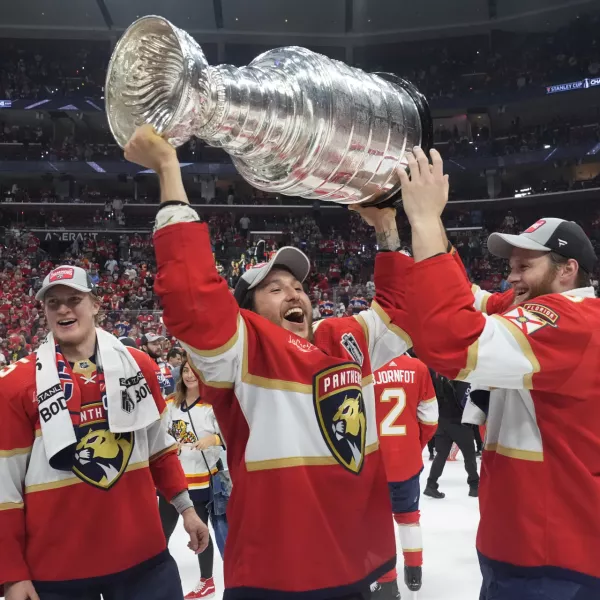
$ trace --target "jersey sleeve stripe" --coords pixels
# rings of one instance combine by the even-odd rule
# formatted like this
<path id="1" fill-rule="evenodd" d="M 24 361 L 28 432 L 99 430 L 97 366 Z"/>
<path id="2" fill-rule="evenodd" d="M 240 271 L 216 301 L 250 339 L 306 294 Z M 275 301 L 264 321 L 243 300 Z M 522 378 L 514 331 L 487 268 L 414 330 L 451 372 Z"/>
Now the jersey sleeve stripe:
<path id="1" fill-rule="evenodd" d="M 487 307 L 488 301 L 492 294 L 488 292 L 483 290 L 478 286 L 478 285 L 474 284 L 470 287 L 474 297 L 474 307 L 481 312 L 487 314 Z"/>
<path id="2" fill-rule="evenodd" d="M 540 364 L 535 355 L 531 346 L 524 333 L 515 325 L 506 319 L 498 315 L 492 315 L 492 318 L 499 322 L 512 336 L 519 346 L 524 356 L 532 364 L 532 371 L 523 375 L 523 384 L 524 388 L 529 390 L 533 389 L 533 375 L 540 372 L 541 368 Z"/>
<path id="3" fill-rule="evenodd" d="M 367 324 L 364 318 L 359 314 L 359 315 L 354 315 L 354 317 L 359 323 L 363 331 L 365 338 L 367 346 L 368 349 L 369 347 L 369 332 Z"/>
<path id="4" fill-rule="evenodd" d="M 437 397 L 435 396 L 429 399 L 423 400 L 420 401 L 420 404 L 426 404 L 437 401 Z"/>
<path id="5" fill-rule="evenodd" d="M 149 461 L 152 462 L 156 461 L 158 459 L 162 456 L 170 452 L 175 451 L 177 450 L 177 446 L 176 444 L 172 444 L 172 445 L 158 452 L 151 456 L 150 457 Z"/>
<path id="6" fill-rule="evenodd" d="M 392 323 L 391 319 L 379 304 L 374 300 L 371 305 L 371 307 L 388 329 L 394 333 L 404 341 L 408 348 L 412 347 L 413 344 L 411 339 L 407 332 L 406 332 L 398 326 Z"/>
<path id="7" fill-rule="evenodd" d="M 477 340 L 469 346 L 467 353 L 467 359 L 466 364 L 464 368 L 460 370 L 456 377 L 456 379 L 460 381 L 464 381 L 477 366 L 477 360 L 479 349 L 479 340 Z"/>
<path id="8" fill-rule="evenodd" d="M 191 367 L 194 372 L 200 379 L 204 385 L 215 388 L 224 389 L 233 389 L 234 385 L 234 382 L 218 381 L 210 381 L 206 379 L 192 361 L 187 362 Z"/>
<path id="9" fill-rule="evenodd" d="M 10 450 L 0 450 L 0 458 L 7 458 L 15 456 L 27 454 L 32 451 L 32 446 L 25 448 L 17 448 Z"/>
<path id="10" fill-rule="evenodd" d="M 543 462 L 544 457 L 542 452 L 511 448 L 495 443 L 491 444 L 486 444 L 484 448 L 487 451 L 496 452 L 496 453 L 507 457 L 534 462 Z"/>
<path id="11" fill-rule="evenodd" d="M 24 503 L 22 502 L 9 502 L 5 503 L 1 503 L 0 506 L 0 512 L 2 511 L 13 510 L 20 510 L 24 509 Z"/>
<path id="12" fill-rule="evenodd" d="M 420 423 L 424 425 L 434 426 L 438 424 L 438 422 L 437 421 L 431 422 L 425 421 L 419 418 L 418 420 L 419 422 Z"/>
<path id="13" fill-rule="evenodd" d="M 195 354 L 201 357 L 206 358 L 216 357 L 221 355 L 225 353 L 233 347 L 237 343 L 239 336 L 241 314 L 238 314 L 236 331 L 234 334 L 226 343 L 219 347 L 211 350 L 201 350 L 194 347 L 189 345 L 189 347 Z"/>

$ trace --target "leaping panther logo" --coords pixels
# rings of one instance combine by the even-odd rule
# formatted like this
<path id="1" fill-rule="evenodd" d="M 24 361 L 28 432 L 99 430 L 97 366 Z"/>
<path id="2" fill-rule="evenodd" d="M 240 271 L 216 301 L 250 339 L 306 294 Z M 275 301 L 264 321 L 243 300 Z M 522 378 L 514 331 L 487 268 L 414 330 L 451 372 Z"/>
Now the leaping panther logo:
<path id="1" fill-rule="evenodd" d="M 108 490 L 118 481 L 128 465 L 134 445 L 134 433 L 115 434 L 105 429 L 98 429 L 90 429 L 80 440 L 76 447 L 73 471 L 80 479 L 98 488 Z"/>
<path id="2" fill-rule="evenodd" d="M 363 448 L 362 439 L 362 434 L 365 430 L 366 421 L 364 411 L 361 410 L 361 396 L 353 398 L 346 396 L 335 414 L 333 418 L 332 428 L 334 436 L 341 445 L 346 444 L 352 455 L 351 466 L 356 468 L 361 464 Z"/>
<path id="3" fill-rule="evenodd" d="M 188 424 L 185 420 L 177 419 L 173 420 L 172 424 L 169 430 L 170 435 L 178 442 L 184 444 L 194 444 L 198 441 L 194 432 L 188 429 Z"/>
<path id="4" fill-rule="evenodd" d="M 363 466 L 366 449 L 367 424 L 362 391 L 362 371 L 356 363 L 345 363 L 324 370 L 315 376 L 313 384 L 313 398 L 315 410 L 323 438 L 337 462 L 354 474 L 359 474 Z"/>

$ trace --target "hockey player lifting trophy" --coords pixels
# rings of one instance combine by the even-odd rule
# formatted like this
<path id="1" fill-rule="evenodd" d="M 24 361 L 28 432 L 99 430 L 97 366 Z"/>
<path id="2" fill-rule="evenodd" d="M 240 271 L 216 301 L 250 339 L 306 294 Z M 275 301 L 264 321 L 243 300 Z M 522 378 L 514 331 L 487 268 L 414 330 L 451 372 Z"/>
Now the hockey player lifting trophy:
<path id="1" fill-rule="evenodd" d="M 377 435 L 373 371 L 410 347 L 403 298 L 404 288 L 397 269 L 401 255 L 394 208 L 385 205 L 395 197 L 407 150 L 430 143 L 431 129 L 426 102 L 410 84 L 389 76 L 370 75 L 300 48 L 276 49 L 257 58 L 248 68 L 209 67 L 195 41 L 160 17 L 146 17 L 131 25 L 117 45 L 109 66 L 106 90 L 108 117 L 113 132 L 128 159 L 158 173 L 162 203 L 156 219 L 154 240 L 158 269 L 155 288 L 162 300 L 165 327 L 182 342 L 200 379 L 213 392 L 210 399 L 227 447 L 233 490 L 228 508 L 229 532 L 224 557 L 225 599 L 290 598 L 297 600 L 359 599 L 369 597 L 371 583 L 394 567 L 396 546 L 388 491 Z M 313 324 L 310 301 L 302 286 L 310 271 L 310 259 L 295 247 L 281 248 L 269 262 L 245 271 L 232 294 L 215 268 L 207 225 L 188 203 L 175 148 L 194 135 L 229 152 L 240 173 L 256 188 L 353 205 L 375 230 L 379 247 L 375 263 L 376 295 L 370 308 L 353 317 L 326 319 Z"/>
<path id="2" fill-rule="evenodd" d="M 399 190 L 398 167 L 405 165 L 404 155 L 416 145 L 428 150 L 432 140 L 432 124 L 427 102 L 411 83 L 391 74 L 369 74 L 300 47 L 285 47 L 268 51 L 255 58 L 247 67 L 238 68 L 230 65 L 209 66 L 200 46 L 186 33 L 161 17 L 147 16 L 136 21 L 127 30 L 116 46 L 109 65 L 106 82 L 106 109 L 111 131 L 122 148 L 138 126 L 149 123 L 176 148 L 194 136 L 229 153 L 239 173 L 255 188 L 275 193 L 347 204 L 385 202 Z"/>

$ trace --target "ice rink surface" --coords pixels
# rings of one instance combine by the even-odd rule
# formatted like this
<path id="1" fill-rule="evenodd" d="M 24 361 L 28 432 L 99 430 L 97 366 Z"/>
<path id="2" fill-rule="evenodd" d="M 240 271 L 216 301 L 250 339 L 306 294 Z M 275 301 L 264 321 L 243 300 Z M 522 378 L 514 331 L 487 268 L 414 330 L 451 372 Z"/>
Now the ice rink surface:
<path id="1" fill-rule="evenodd" d="M 404 587 L 402 570 L 398 568 L 400 589 L 403 600 L 478 600 L 481 579 L 475 548 L 475 537 L 479 516 L 478 499 L 468 497 L 467 477 L 460 453 L 457 462 L 448 462 L 440 479 L 440 489 L 447 497 L 439 501 L 421 495 L 421 522 L 424 540 L 423 588 L 414 596 Z M 180 521 L 170 543 L 170 549 L 178 564 L 184 587 L 184 593 L 189 592 L 198 582 L 199 572 L 197 559 L 187 548 L 187 538 Z M 221 599 L 223 590 L 223 564 L 215 546 L 214 578 L 217 590 L 216 598 Z M 425 467 L 420 481 L 423 491 L 431 463 L 425 458 Z M 402 555 L 398 539 L 399 566 L 402 564 Z"/>

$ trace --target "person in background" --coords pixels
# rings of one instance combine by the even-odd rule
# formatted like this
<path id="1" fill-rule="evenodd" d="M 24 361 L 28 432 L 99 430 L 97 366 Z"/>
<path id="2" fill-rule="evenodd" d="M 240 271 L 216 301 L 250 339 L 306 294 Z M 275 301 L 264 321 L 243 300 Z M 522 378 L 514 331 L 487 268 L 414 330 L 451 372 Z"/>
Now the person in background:
<path id="1" fill-rule="evenodd" d="M 433 461 L 435 456 L 435 436 L 428 441 L 427 445 L 429 453 L 429 461 Z"/>
<path id="2" fill-rule="evenodd" d="M 410 591 L 419 591 L 422 582 L 423 546 L 420 524 L 419 499 L 420 495 L 420 476 L 423 466 L 422 452 L 425 446 L 433 436 L 437 428 L 438 410 L 436 396 L 428 369 L 420 360 L 405 354 L 393 359 L 374 373 L 378 431 L 381 450 L 383 457 L 394 519 L 397 525 L 404 558 L 404 581 Z M 375 581 L 371 588 L 373 600 L 399 598 L 396 568 Z"/>
<path id="3" fill-rule="evenodd" d="M 23 358 L 0 373 L 0 588 L 4 585 L 5 600 L 59 600 L 113 598 L 133 600 L 175 600 L 183 597 L 177 566 L 167 551 L 156 500 L 156 487 L 183 517 L 193 550 L 201 551 L 208 543 L 208 531 L 193 508 L 184 474 L 177 457 L 175 440 L 168 434 L 166 407 L 158 385 L 156 365 L 141 352 L 126 347 L 94 324 L 100 305 L 94 286 L 85 269 L 61 265 L 47 275 L 35 299 L 42 301 L 51 332 L 35 354 Z"/>
<path id="4" fill-rule="evenodd" d="M 124 336 L 118 338 L 121 343 L 125 346 L 133 348 L 138 349 L 137 345 L 135 341 L 135 340 L 130 337 L 126 337 Z"/>
<path id="5" fill-rule="evenodd" d="M 329 318 L 334 317 L 335 313 L 335 305 L 329 298 L 328 293 L 323 293 L 322 299 L 318 305 L 319 311 L 322 318 Z"/>
<path id="6" fill-rule="evenodd" d="M 431 498 L 443 499 L 446 495 L 439 491 L 438 479 L 442 474 L 454 441 L 463 455 L 465 467 L 468 475 L 467 482 L 469 486 L 469 496 L 478 497 L 479 476 L 477 467 L 474 432 L 470 425 L 462 424 L 463 406 L 462 402 L 467 386 L 461 382 L 454 382 L 435 372 L 431 371 L 432 378 L 438 402 L 439 412 L 439 420 L 438 427 L 435 437 L 435 454 L 428 477 L 426 487 L 423 493 Z"/>
<path id="7" fill-rule="evenodd" d="M 150 356 L 158 366 L 160 374 L 158 378 L 161 389 L 164 397 L 167 397 L 174 388 L 174 382 L 171 370 L 167 365 L 163 358 L 163 344 L 166 340 L 165 336 L 151 332 L 149 332 L 141 337 L 141 350 Z"/>
<path id="8" fill-rule="evenodd" d="M 173 380 L 173 388 L 167 393 L 170 394 L 174 392 L 176 382 L 179 380 L 181 367 L 184 353 L 180 348 L 172 348 L 167 355 L 167 365 L 171 372 L 171 376 Z"/>
<path id="9" fill-rule="evenodd" d="M 26 347 L 25 337 L 21 334 L 14 334 L 9 337 L 9 354 L 8 358 L 10 363 L 14 363 L 30 354 Z"/>
<path id="10" fill-rule="evenodd" d="M 202 402 L 198 381 L 186 357 L 182 360 L 181 375 L 177 381 L 175 393 L 167 399 L 169 427 L 169 432 L 176 440 L 179 450 L 179 458 L 187 479 L 189 492 L 196 511 L 204 523 L 208 525 L 209 513 L 209 505 L 212 500 L 212 491 L 211 478 L 217 473 L 222 444 L 219 429 L 211 406 Z M 214 550 L 212 540 L 209 536 L 208 548 L 198 556 L 200 569 L 200 579 L 194 589 L 185 596 L 185 600 L 194 600 L 210 598 L 215 595 L 215 586 L 213 578 L 213 562 Z M 159 509 L 165 537 L 169 541 L 180 515 L 164 497 L 159 495 Z"/>

